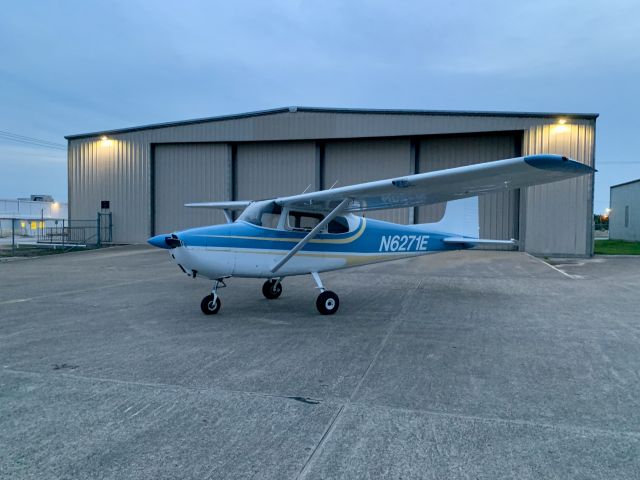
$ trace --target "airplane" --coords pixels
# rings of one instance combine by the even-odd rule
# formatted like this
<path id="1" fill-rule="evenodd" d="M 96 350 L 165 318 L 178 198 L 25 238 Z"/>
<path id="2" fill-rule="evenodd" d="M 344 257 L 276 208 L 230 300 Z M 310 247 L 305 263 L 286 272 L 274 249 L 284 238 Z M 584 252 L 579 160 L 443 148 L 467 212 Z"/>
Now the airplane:
<path id="1" fill-rule="evenodd" d="M 478 195 L 554 182 L 595 172 L 593 168 L 561 155 L 541 154 L 513 158 L 370 182 L 307 193 L 256 201 L 228 201 L 185 204 L 191 208 L 221 209 L 228 223 L 195 228 L 154 236 L 147 240 L 151 245 L 168 250 L 182 272 L 193 278 L 200 276 L 213 280 L 212 292 L 201 301 L 201 311 L 206 315 L 217 314 L 221 307 L 218 289 L 226 286 L 225 280 L 232 277 L 265 278 L 261 293 L 268 299 L 277 299 L 282 294 L 284 277 L 311 274 L 320 292 L 315 305 L 320 314 L 331 315 L 338 311 L 340 302 L 337 294 L 325 288 L 320 278 L 319 273 L 368 264 L 489 244 L 517 245 L 515 240 L 479 239 Z M 402 225 L 356 215 L 356 213 L 433 204 L 447 202 L 443 219 L 434 223 Z M 242 210 L 235 221 L 231 212 Z"/>

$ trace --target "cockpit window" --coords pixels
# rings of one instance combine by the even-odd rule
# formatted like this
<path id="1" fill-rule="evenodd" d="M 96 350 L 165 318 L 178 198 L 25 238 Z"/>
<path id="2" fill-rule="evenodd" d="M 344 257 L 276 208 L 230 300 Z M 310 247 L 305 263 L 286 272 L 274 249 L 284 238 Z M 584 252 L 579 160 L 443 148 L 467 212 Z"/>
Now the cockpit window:
<path id="1" fill-rule="evenodd" d="M 282 207 L 273 201 L 252 202 L 242 213 L 238 218 L 238 221 L 244 221 L 257 226 L 268 228 L 276 228 L 278 224 L 279 218 L 282 211 Z"/>
<path id="2" fill-rule="evenodd" d="M 310 231 L 322 221 L 324 217 L 324 215 L 317 213 L 290 211 L 288 217 L 288 221 L 287 225 L 290 230 L 297 231 Z"/>

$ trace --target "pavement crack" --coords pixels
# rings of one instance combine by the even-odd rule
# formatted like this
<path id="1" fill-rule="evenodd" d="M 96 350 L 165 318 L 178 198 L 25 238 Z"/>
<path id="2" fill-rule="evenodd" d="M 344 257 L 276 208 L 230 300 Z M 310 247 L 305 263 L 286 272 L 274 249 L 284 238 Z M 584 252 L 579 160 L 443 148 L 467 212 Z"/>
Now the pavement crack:
<path id="1" fill-rule="evenodd" d="M 316 457 L 321 448 L 333 432 L 336 424 L 338 420 L 348 405 L 344 404 L 339 407 L 337 412 L 331 420 L 328 426 L 317 444 L 307 459 L 305 463 L 302 467 L 296 479 L 300 479 L 304 477 L 307 473 L 312 463 Z"/>
<path id="2" fill-rule="evenodd" d="M 347 402 L 348 403 L 352 402 L 368 374 L 377 360 L 380 354 L 386 346 L 390 337 L 394 333 L 397 328 L 403 321 L 406 303 L 406 299 L 413 293 L 417 292 L 421 286 L 422 280 L 420 280 L 413 289 L 407 291 L 400 302 L 401 306 L 400 311 L 395 317 L 387 331 L 379 346 L 361 377 L 355 387 Z"/>
<path id="3" fill-rule="evenodd" d="M 290 399 L 304 403 L 309 404 L 317 404 L 321 403 L 320 400 L 312 399 L 312 398 L 297 396 L 286 396 L 282 398 L 285 398 Z"/>

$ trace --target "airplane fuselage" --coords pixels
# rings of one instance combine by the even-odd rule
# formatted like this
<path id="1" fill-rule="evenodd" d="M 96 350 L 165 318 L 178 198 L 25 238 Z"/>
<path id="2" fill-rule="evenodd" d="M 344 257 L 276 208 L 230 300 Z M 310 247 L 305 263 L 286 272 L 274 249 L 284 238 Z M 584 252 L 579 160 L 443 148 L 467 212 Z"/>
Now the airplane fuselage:
<path id="1" fill-rule="evenodd" d="M 304 246 L 293 258 L 274 274 L 273 267 L 307 234 L 303 232 L 266 228 L 240 221 L 234 223 L 189 229 L 174 234 L 179 240 L 179 246 L 170 250 L 173 258 L 189 275 L 195 274 L 212 279 L 234 276 L 240 277 L 267 278 L 299 275 L 333 270 L 421 255 L 439 251 L 465 248 L 444 243 L 442 239 L 449 236 L 445 233 L 431 232 L 417 226 L 407 226 L 356 216 L 357 226 L 350 232 L 337 234 L 321 233 Z"/>

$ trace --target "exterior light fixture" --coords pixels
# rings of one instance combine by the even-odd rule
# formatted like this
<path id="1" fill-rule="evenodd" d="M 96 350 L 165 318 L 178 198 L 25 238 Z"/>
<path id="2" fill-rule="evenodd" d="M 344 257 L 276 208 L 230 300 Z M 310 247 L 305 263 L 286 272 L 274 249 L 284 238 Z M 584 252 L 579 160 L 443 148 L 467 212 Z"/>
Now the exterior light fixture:
<path id="1" fill-rule="evenodd" d="M 101 141 L 102 146 L 109 147 L 107 146 L 111 146 L 112 142 L 113 141 L 106 136 L 107 135 L 102 135 L 100 139 Z"/>
<path id="2" fill-rule="evenodd" d="M 556 125 L 551 126 L 551 133 L 553 134 L 557 134 L 564 133 L 570 131 L 570 127 L 566 124 L 568 119 L 564 118 L 559 118 Z"/>

